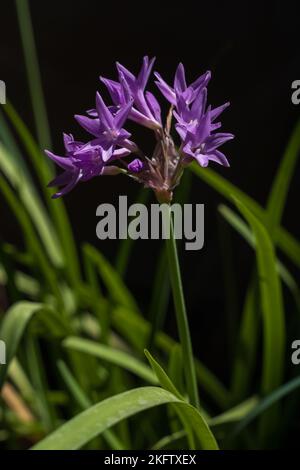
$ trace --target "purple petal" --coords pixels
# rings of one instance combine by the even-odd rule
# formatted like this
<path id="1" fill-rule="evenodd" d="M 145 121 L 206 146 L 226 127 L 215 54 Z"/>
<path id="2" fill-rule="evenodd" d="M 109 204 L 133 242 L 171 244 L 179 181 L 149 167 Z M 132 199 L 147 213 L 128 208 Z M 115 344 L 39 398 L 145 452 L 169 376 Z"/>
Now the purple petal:
<path id="1" fill-rule="evenodd" d="M 216 108 L 214 108 L 211 112 L 211 117 L 212 121 L 218 117 L 230 104 L 230 102 L 228 102 Z"/>
<path id="2" fill-rule="evenodd" d="M 81 127 L 83 127 L 86 131 L 95 136 L 98 137 L 100 133 L 100 120 L 98 119 L 90 118 L 86 116 L 80 115 L 75 115 L 74 117 Z"/>
<path id="3" fill-rule="evenodd" d="M 121 64 L 118 61 L 116 64 L 119 75 L 122 74 L 123 74 L 124 77 L 130 88 L 133 88 L 136 80 L 135 76 L 127 69 Z"/>
<path id="4" fill-rule="evenodd" d="M 205 143 L 205 147 L 207 152 L 211 152 L 221 145 L 230 140 L 234 138 L 234 135 L 230 133 L 217 133 L 208 137 Z"/>
<path id="5" fill-rule="evenodd" d="M 73 177 L 73 173 L 70 171 L 67 170 L 57 176 L 47 184 L 48 187 L 63 186 L 67 185 L 69 182 Z"/>
<path id="6" fill-rule="evenodd" d="M 194 90 L 198 90 L 196 89 L 201 88 L 207 86 L 207 85 L 211 78 L 211 72 L 209 71 L 207 71 L 197 79 L 190 85 Z"/>
<path id="7" fill-rule="evenodd" d="M 114 128 L 117 129 L 121 129 L 123 125 L 127 119 L 131 109 L 132 108 L 133 100 L 131 100 L 123 107 L 118 111 L 114 118 Z"/>
<path id="8" fill-rule="evenodd" d="M 207 154 L 207 155 L 209 159 L 210 160 L 214 161 L 226 167 L 229 167 L 230 165 L 227 159 L 223 153 L 217 150 L 216 150 L 211 154 Z"/>
<path id="9" fill-rule="evenodd" d="M 155 57 L 151 59 L 150 64 L 148 56 L 143 57 L 143 62 L 142 67 L 139 74 L 136 82 L 136 86 L 143 91 L 144 91 L 154 64 L 155 60 Z"/>
<path id="10" fill-rule="evenodd" d="M 103 162 L 107 162 L 112 156 L 113 152 L 113 146 L 111 146 L 107 149 L 102 149 L 101 155 L 102 157 Z"/>
<path id="11" fill-rule="evenodd" d="M 128 170 L 134 173 L 138 173 L 142 170 L 144 166 L 143 162 L 139 159 L 135 159 L 130 163 L 128 165 Z"/>
<path id="12" fill-rule="evenodd" d="M 199 120 L 203 115 L 204 114 L 207 100 L 207 90 L 208 89 L 204 88 L 199 91 L 192 105 L 191 110 L 194 119 L 198 119 Z"/>
<path id="13" fill-rule="evenodd" d="M 158 80 L 159 81 L 155 81 L 155 83 L 163 95 L 171 104 L 176 105 L 176 96 L 174 91 L 162 78 L 159 73 L 155 72 L 154 74 Z"/>
<path id="14" fill-rule="evenodd" d="M 195 153 L 194 157 L 200 165 L 202 167 L 207 167 L 209 162 L 208 156 L 200 153 Z"/>
<path id="15" fill-rule="evenodd" d="M 71 178 L 69 182 L 64 188 L 53 195 L 52 198 L 55 199 L 60 197 L 71 191 L 75 186 L 81 178 L 81 172 L 78 170 L 77 172 L 73 173 L 73 177 Z"/>
<path id="16" fill-rule="evenodd" d="M 115 105 L 125 104 L 122 102 L 124 101 L 122 96 L 120 83 L 117 82 L 112 80 L 101 77 L 100 78 L 100 79 L 105 85 Z"/>
<path id="17" fill-rule="evenodd" d="M 97 92 L 96 95 L 96 108 L 101 122 L 105 127 L 109 129 L 113 129 L 114 125 L 114 120 L 112 115 L 110 111 L 106 105 L 105 104 L 99 92 Z"/>
<path id="18" fill-rule="evenodd" d="M 211 107 L 209 107 L 206 113 L 202 118 L 197 126 L 197 127 L 194 134 L 194 141 L 197 146 L 201 144 L 210 134 L 211 130 L 211 129 L 210 108 Z"/>
<path id="19" fill-rule="evenodd" d="M 174 84 L 174 88 L 177 94 L 178 93 L 182 93 L 187 87 L 185 76 L 185 74 L 184 67 L 182 63 L 180 63 L 177 68 L 175 75 Z"/>
<path id="20" fill-rule="evenodd" d="M 146 99 L 152 114 L 159 123 L 161 122 L 161 109 L 159 104 L 157 100 L 153 94 L 151 92 L 147 91 L 146 94 Z"/>
<path id="21" fill-rule="evenodd" d="M 59 166 L 64 169 L 67 170 L 73 170 L 73 166 L 72 159 L 71 157 L 64 157 L 58 156 L 47 150 L 45 150 L 46 155 Z"/>
<path id="22" fill-rule="evenodd" d="M 123 148 L 121 148 L 114 150 L 113 155 L 113 157 L 118 158 L 122 158 L 127 156 L 131 154 L 131 150 L 121 147 Z"/>

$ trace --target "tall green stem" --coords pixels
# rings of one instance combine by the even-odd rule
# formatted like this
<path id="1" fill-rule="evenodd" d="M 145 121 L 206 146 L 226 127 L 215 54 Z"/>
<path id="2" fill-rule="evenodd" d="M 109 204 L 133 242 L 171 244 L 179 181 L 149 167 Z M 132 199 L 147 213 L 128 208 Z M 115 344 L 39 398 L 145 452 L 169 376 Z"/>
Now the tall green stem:
<path id="1" fill-rule="evenodd" d="M 199 400 L 197 384 L 191 339 L 188 322 L 182 283 L 176 243 L 174 235 L 173 223 L 172 219 L 170 206 L 168 206 L 167 216 L 165 222 L 165 227 L 170 229 L 166 231 L 171 235 L 166 237 L 168 261 L 169 267 L 169 274 L 171 282 L 174 303 L 176 315 L 177 324 L 183 357 L 183 362 L 185 366 L 184 370 L 188 394 L 191 402 L 194 406 L 199 407 Z"/>

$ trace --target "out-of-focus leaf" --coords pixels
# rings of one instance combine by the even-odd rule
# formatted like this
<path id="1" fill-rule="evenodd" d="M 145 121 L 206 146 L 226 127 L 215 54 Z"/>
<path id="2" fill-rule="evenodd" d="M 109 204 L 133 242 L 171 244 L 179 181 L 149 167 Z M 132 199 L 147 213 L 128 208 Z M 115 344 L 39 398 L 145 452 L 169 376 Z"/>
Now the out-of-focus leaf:
<path id="1" fill-rule="evenodd" d="M 7 102 L 3 109 L 10 120 L 27 152 L 39 179 L 44 193 L 47 204 L 55 226 L 57 230 L 57 234 L 61 242 L 65 265 L 68 274 L 71 281 L 76 284 L 80 277 L 80 273 L 78 255 L 69 220 L 63 201 L 60 198 L 54 201 L 49 198 L 52 192 L 47 186 L 54 176 L 53 166 L 45 155 L 38 146 L 29 130 L 10 102 Z"/>
<path id="2" fill-rule="evenodd" d="M 283 368 L 285 352 L 285 327 L 284 312 L 281 288 L 276 267 L 276 257 L 271 239 L 266 229 L 263 225 L 244 204 L 237 200 L 235 200 L 237 207 L 252 227 L 256 241 L 256 251 L 260 290 L 263 327 L 263 357 L 261 387 L 262 395 L 267 395 L 280 385 L 283 375 Z M 262 429 L 271 427 L 272 419 L 262 422 Z M 264 433 L 268 431 L 261 431 Z"/>
<path id="3" fill-rule="evenodd" d="M 251 211 L 259 220 L 265 224 L 268 222 L 267 213 L 257 202 L 234 185 L 218 174 L 209 168 L 201 168 L 198 164 L 194 163 L 189 166 L 193 172 L 204 181 L 226 198 L 231 201 L 232 199 L 232 195 L 248 207 Z M 290 259 L 294 263 L 300 268 L 300 243 L 288 232 L 282 227 L 277 227 L 272 231 L 271 235 L 277 245 Z"/>
<path id="4" fill-rule="evenodd" d="M 290 184 L 300 152 L 300 120 L 296 125 L 293 131 L 285 151 L 275 178 L 273 182 L 267 205 L 268 222 L 269 230 L 271 231 L 279 225 L 281 221 L 282 215 L 286 201 Z"/>
<path id="5" fill-rule="evenodd" d="M 82 410 L 87 409 L 92 406 L 92 403 L 88 397 L 78 383 L 74 377 L 65 363 L 61 359 L 57 365 L 63 379 L 70 392 L 75 400 Z M 110 429 L 103 431 L 103 435 L 106 440 L 113 450 L 125 450 L 125 446 L 123 444 L 119 439 Z"/>
<path id="6" fill-rule="evenodd" d="M 37 54 L 35 45 L 33 29 L 31 18 L 29 5 L 27 0 L 16 0 L 16 6 L 23 49 L 24 54 L 29 86 L 35 121 L 39 142 L 42 148 L 51 148 L 51 141 L 50 132 L 42 86 L 40 73 Z"/>
<path id="7" fill-rule="evenodd" d="M 48 216 L 45 208 L 39 198 L 37 192 L 34 187 L 30 176 L 24 163 L 14 154 L 9 153 L 4 146 L 0 142 L 0 168 L 14 189 L 19 199 L 26 208 L 34 225 L 42 240 L 44 248 L 53 264 L 57 266 L 62 266 L 62 255 L 60 246 L 53 226 Z"/>
<path id="8" fill-rule="evenodd" d="M 281 399 L 285 396 L 291 393 L 295 390 L 300 387 L 300 377 L 298 376 L 286 383 L 259 401 L 259 402 L 237 425 L 233 432 L 232 437 L 236 436 L 239 433 L 245 428 L 256 418 Z"/>
<path id="9" fill-rule="evenodd" d="M 151 384 L 156 384 L 157 382 L 155 376 L 150 368 L 142 362 L 130 354 L 112 347 L 97 343 L 93 341 L 75 337 L 69 337 L 62 343 L 65 347 L 88 354 L 92 355 L 110 363 L 114 364 L 131 372 Z"/>
<path id="10" fill-rule="evenodd" d="M 247 414 L 255 408 L 259 401 L 258 397 L 254 396 L 246 400 L 238 405 L 215 417 L 209 419 L 208 422 L 211 427 L 230 423 L 234 422 L 239 421 L 244 418 Z"/>
<path id="11" fill-rule="evenodd" d="M 0 327 L 0 337 L 6 346 L 6 364 L 0 366 L 0 388 L 2 387 L 6 376 L 7 370 L 11 361 L 15 355 L 20 341 L 27 325 L 33 315 L 44 308 L 42 304 L 28 302 L 20 302 L 11 307 L 6 313 Z"/>
<path id="12" fill-rule="evenodd" d="M 85 244 L 83 248 L 85 254 L 97 267 L 99 274 L 105 285 L 111 298 L 117 303 L 137 311 L 138 309 L 135 301 L 133 297 L 123 282 L 121 278 L 117 272 L 112 266 L 98 250 L 89 244 Z"/>
<path id="13" fill-rule="evenodd" d="M 221 214 L 234 229 L 249 243 L 249 245 L 255 248 L 255 238 L 246 223 L 232 210 L 228 207 L 224 205 L 220 205 L 218 209 Z M 276 264 L 277 270 L 282 280 L 291 292 L 293 296 L 298 307 L 300 307 L 300 291 L 298 286 L 295 280 L 292 275 L 289 271 L 281 261 L 277 259 Z"/>

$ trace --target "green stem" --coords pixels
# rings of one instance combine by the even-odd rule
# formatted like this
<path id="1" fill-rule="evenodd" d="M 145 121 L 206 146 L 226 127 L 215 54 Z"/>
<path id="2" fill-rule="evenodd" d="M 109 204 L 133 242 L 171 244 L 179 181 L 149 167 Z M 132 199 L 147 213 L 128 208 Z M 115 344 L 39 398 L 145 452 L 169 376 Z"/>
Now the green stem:
<path id="1" fill-rule="evenodd" d="M 166 231 L 167 234 L 166 239 L 169 270 L 176 315 L 177 324 L 183 357 L 183 363 L 186 365 L 184 370 L 188 394 L 190 401 L 194 406 L 199 407 L 199 400 L 196 376 L 195 367 L 193 356 L 192 345 L 188 322 L 184 296 L 177 250 L 176 243 L 174 236 L 174 231 L 170 205 L 169 208 L 166 223 L 166 227 L 170 229 Z M 168 232 L 170 235 L 168 238 Z"/>

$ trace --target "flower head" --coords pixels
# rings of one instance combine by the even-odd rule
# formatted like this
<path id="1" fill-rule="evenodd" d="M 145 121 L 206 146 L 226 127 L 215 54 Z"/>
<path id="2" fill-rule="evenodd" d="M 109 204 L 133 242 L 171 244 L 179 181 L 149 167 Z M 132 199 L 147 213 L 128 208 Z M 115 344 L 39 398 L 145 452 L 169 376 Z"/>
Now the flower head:
<path id="1" fill-rule="evenodd" d="M 46 151 L 46 155 L 65 171 L 55 178 L 48 186 L 63 186 L 53 197 L 59 197 L 70 191 L 80 181 L 86 181 L 99 175 L 124 173 L 149 188 L 153 189 L 160 201 L 171 201 L 173 190 L 178 184 L 184 168 L 194 160 L 203 167 L 207 166 L 210 160 L 229 167 L 227 159 L 218 147 L 234 137 L 231 133 L 217 132 L 222 123 L 216 121 L 220 114 L 229 106 L 228 102 L 214 109 L 207 105 L 207 86 L 212 74 L 208 71 L 187 86 L 184 67 L 181 63 L 177 68 L 173 86 L 169 86 L 158 73 L 155 73 L 157 86 L 171 105 L 164 128 L 162 122 L 160 105 L 152 93 L 145 90 L 155 61 L 145 56 L 137 77 L 121 64 L 117 62 L 118 82 L 101 77 L 101 81 L 106 85 L 113 103 L 108 107 L 98 92 L 96 96 L 95 109 L 88 111 L 86 115 L 75 115 L 77 122 L 91 135 L 91 139 L 86 143 L 75 141 L 72 135 L 64 134 L 65 158 Z M 156 144 L 151 155 L 145 154 L 131 138 L 131 134 L 123 127 L 128 119 L 154 131 Z M 176 121 L 175 128 L 181 141 L 178 149 L 175 145 L 171 133 L 173 115 Z M 128 162 L 126 157 L 131 156 L 135 157 Z"/>

